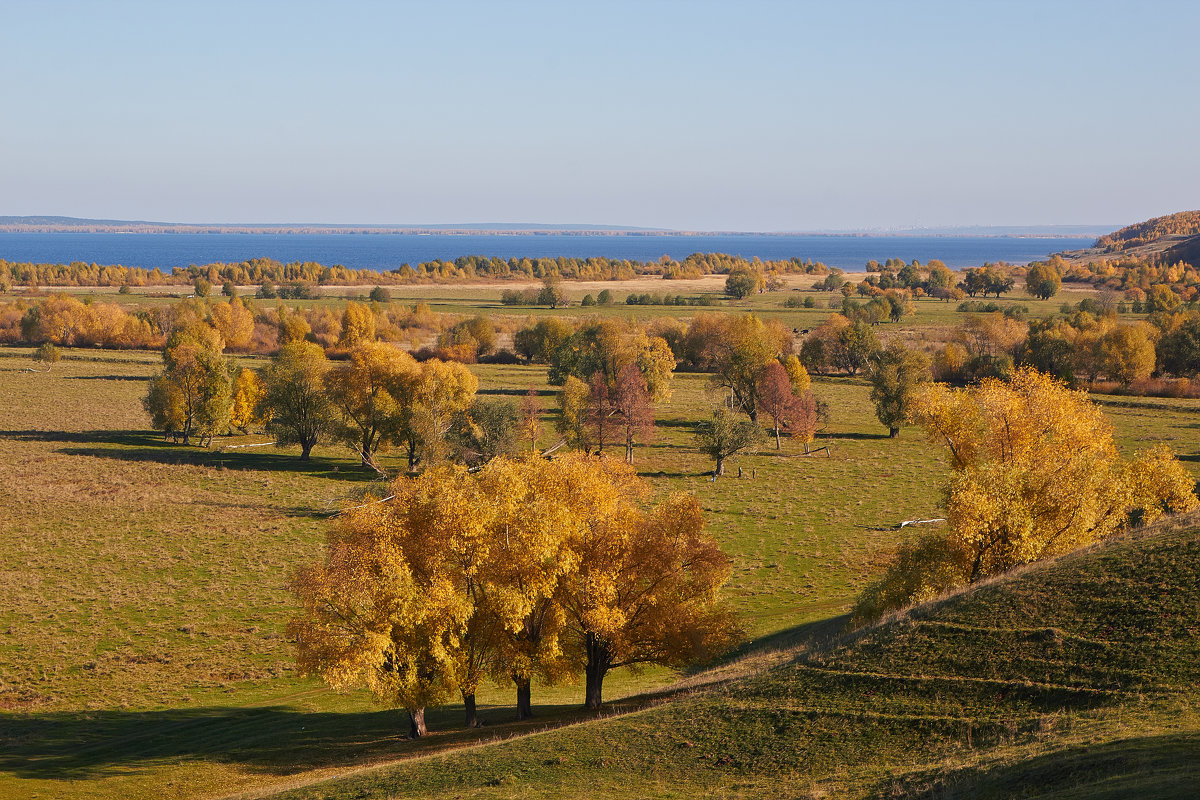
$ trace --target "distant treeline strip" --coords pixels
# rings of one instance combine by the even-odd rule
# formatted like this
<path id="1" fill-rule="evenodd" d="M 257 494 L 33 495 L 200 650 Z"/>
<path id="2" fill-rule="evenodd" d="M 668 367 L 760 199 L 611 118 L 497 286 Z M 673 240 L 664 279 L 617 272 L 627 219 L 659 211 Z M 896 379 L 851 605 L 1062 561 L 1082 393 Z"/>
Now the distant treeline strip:
<path id="1" fill-rule="evenodd" d="M 406 263 L 391 271 L 357 270 L 338 265 L 328 266 L 315 262 L 282 263 L 270 258 L 258 258 L 236 263 L 215 263 L 199 266 L 177 267 L 169 271 L 82 262 L 63 264 L 44 264 L 9 262 L 0 258 L 0 290 L 6 286 L 112 286 L 181 285 L 204 279 L 215 285 L 231 282 L 239 285 L 273 283 L 303 283 L 321 285 L 396 285 L 432 282 L 466 282 L 476 280 L 538 280 L 550 277 L 583 280 L 620 280 L 655 274 L 668 279 L 693 278 L 708 274 L 725 274 L 742 266 L 766 272 L 797 274 L 822 274 L 829 271 L 825 264 L 797 258 L 765 261 L 718 253 L 695 253 L 678 262 L 666 256 L 657 261 L 649 262 L 600 257 L 510 258 L 467 256 L 448 261 L 438 259 L 413 266 Z"/>

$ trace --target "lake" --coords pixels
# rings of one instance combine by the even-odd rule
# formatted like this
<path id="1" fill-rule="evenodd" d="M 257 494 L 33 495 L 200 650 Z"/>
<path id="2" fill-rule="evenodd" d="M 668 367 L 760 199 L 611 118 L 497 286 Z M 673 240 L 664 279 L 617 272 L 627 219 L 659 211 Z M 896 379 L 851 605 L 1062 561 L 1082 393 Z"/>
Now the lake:
<path id="1" fill-rule="evenodd" d="M 403 265 L 470 255 L 502 257 L 604 257 L 652 262 L 665 254 L 679 260 L 694 252 L 719 252 L 766 260 L 797 258 L 810 259 L 849 271 L 862 269 L 869 259 L 881 261 L 893 257 L 924 262 L 937 257 L 953 268 L 976 266 L 991 260 L 1022 264 L 1062 251 L 1091 246 L 1092 238 L 1060 237 L 771 235 L 753 234 L 696 235 L 592 234 L 516 234 L 460 235 L 325 233 L 321 234 L 183 233 L 124 234 L 120 233 L 0 233 L 0 258 L 15 262 L 66 263 L 77 261 L 161 269 L 219 262 L 233 263 L 264 256 L 283 262 L 308 261 L 357 269 L 388 270 Z"/>

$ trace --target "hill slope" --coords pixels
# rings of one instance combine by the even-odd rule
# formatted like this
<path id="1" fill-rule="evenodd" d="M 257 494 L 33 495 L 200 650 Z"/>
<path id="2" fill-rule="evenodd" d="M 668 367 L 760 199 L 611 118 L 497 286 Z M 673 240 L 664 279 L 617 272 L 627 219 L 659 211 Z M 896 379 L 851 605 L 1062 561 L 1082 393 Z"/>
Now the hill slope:
<path id="1" fill-rule="evenodd" d="M 1169 522 L 997 580 L 824 648 L 797 651 L 794 658 L 778 667 L 638 713 L 587 723 L 510 742 L 400 764 L 290 793 L 286 797 L 477 797 L 688 796 L 711 793 L 737 797 L 778 796 L 783 785 L 791 796 L 1116 797 L 1139 793 L 1157 797 L 1190 796 L 1200 781 L 1200 709 L 1192 692 L 1200 677 L 1200 516 Z"/>
<path id="2" fill-rule="evenodd" d="M 1200 211 L 1185 211 L 1151 219 L 1125 227 L 1099 238 L 1091 248 L 1058 254 L 1069 262 L 1080 263 L 1126 258 L 1173 263 L 1179 261 L 1195 264 L 1200 262 Z"/>

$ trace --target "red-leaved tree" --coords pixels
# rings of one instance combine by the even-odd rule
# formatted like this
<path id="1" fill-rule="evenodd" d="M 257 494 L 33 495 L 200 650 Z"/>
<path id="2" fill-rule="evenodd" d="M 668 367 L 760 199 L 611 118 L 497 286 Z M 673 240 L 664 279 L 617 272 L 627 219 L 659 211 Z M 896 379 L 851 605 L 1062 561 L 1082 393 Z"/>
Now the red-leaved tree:
<path id="1" fill-rule="evenodd" d="M 652 437 L 654 428 L 654 413 L 645 379 L 637 365 L 631 362 L 621 369 L 618 375 L 615 388 L 612 395 L 612 404 L 615 420 L 620 434 L 624 439 L 626 450 L 625 461 L 632 464 L 634 442 L 639 438 L 644 441 Z"/>

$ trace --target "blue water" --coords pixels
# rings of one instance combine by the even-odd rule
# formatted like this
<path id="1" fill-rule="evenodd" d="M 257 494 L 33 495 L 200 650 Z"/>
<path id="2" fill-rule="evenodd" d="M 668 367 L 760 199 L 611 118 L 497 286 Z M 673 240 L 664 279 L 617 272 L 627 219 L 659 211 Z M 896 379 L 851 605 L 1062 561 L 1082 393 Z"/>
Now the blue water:
<path id="1" fill-rule="evenodd" d="M 1056 252 L 1090 246 L 1091 238 L 1044 238 L 889 236 L 654 235 L 540 235 L 284 234 L 200 234 L 4 233 L 0 233 L 0 258 L 16 262 L 53 263 L 83 262 L 161 269 L 219 262 L 234 263 L 265 256 L 285 263 L 303 261 L 361 269 L 386 270 L 409 264 L 474 255 L 501 257 L 604 257 L 651 262 L 666 254 L 678 260 L 694 252 L 718 252 L 770 260 L 798 257 L 849 270 L 861 270 L 869 259 L 881 261 L 893 257 L 924 262 L 937 257 L 954 269 L 995 261 L 1024 264 Z"/>

